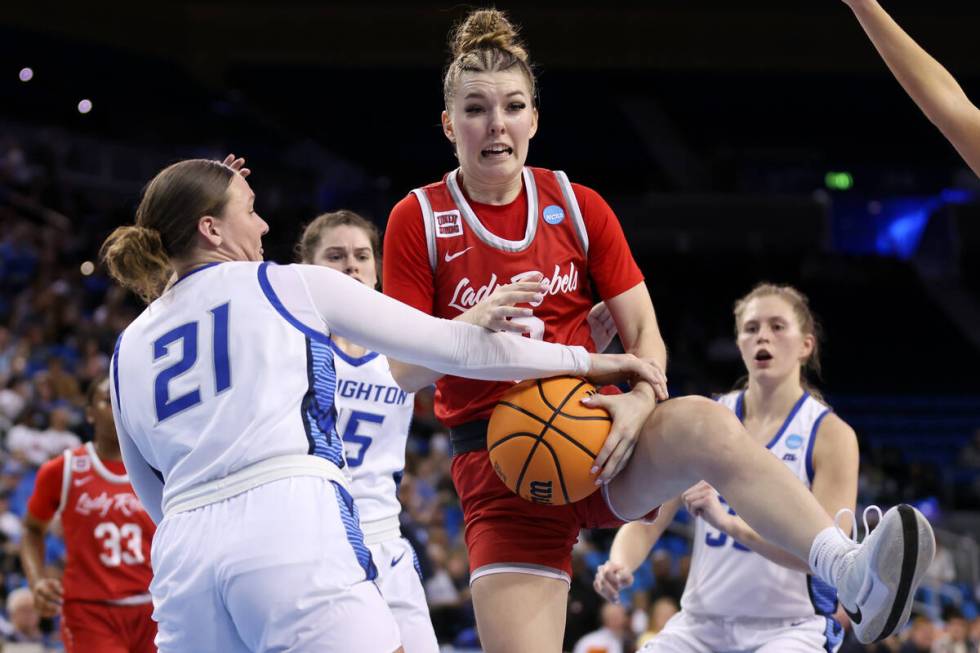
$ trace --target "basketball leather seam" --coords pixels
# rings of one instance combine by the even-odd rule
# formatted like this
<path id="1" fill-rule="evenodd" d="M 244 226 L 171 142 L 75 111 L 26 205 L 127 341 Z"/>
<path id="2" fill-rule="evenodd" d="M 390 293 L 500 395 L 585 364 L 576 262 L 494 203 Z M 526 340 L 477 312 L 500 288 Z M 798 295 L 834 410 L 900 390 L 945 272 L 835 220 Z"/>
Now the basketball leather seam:
<path id="1" fill-rule="evenodd" d="M 586 384 L 585 380 L 580 382 L 570 390 L 563 399 L 557 408 L 553 408 L 552 415 L 541 430 L 536 440 L 528 454 L 515 485 L 516 490 L 519 494 L 527 470 L 538 446 L 543 440 L 554 419 L 560 412 L 561 408 L 568 403 L 580 387 Z M 541 379 L 535 381 L 543 400 L 544 396 Z"/>
<path id="2" fill-rule="evenodd" d="M 568 414 L 563 412 L 562 407 L 568 401 L 563 401 L 561 406 L 557 407 L 551 404 L 544 393 L 542 384 L 539 379 L 536 385 L 541 399 L 544 404 L 555 413 L 567 418 L 586 421 L 612 421 L 610 417 L 606 416 L 580 416 Z M 575 388 L 577 391 L 581 384 Z"/>
<path id="3" fill-rule="evenodd" d="M 548 426 L 547 422 L 535 414 L 509 402 L 501 401 L 500 404 L 513 409 L 547 426 L 564 438 L 569 442 L 593 458 L 597 457 L 597 453 L 592 451 L 572 436 L 565 432 L 561 429 L 553 425 Z M 507 438 L 502 438 L 490 447 L 491 450 Z M 573 415 L 562 415 L 569 419 L 581 419 Z M 590 420 L 596 418 L 586 418 Z"/>
<path id="4" fill-rule="evenodd" d="M 548 450 L 552 457 L 559 482 L 566 505 L 571 503 L 558 456 L 553 447 L 550 443 L 542 439 L 540 442 Z"/>

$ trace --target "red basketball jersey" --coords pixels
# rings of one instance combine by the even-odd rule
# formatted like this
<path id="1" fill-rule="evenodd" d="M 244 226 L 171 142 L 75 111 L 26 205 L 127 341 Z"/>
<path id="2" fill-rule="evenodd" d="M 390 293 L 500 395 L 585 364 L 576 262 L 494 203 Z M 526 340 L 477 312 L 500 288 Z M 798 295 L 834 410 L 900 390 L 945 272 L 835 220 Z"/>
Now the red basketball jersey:
<path id="1" fill-rule="evenodd" d="M 92 444 L 88 443 L 44 464 L 38 474 L 34 492 L 28 504 L 28 512 L 37 519 L 48 522 L 60 508 L 67 553 L 63 584 L 65 600 L 113 601 L 146 594 L 151 580 L 150 549 L 155 526 L 136 496 L 120 461 L 100 461 Z"/>
<path id="2" fill-rule="evenodd" d="M 524 202 L 514 202 L 515 206 L 526 206 L 526 215 L 504 216 L 509 221 L 496 227 L 499 232 L 509 227 L 511 240 L 495 233 L 479 218 L 457 180 L 457 171 L 448 174 L 443 181 L 412 191 L 421 209 L 424 237 L 423 243 L 393 242 L 388 237 L 399 230 L 393 224 L 401 204 L 393 211 L 386 240 L 385 291 L 399 299 L 424 310 L 428 308 L 410 289 L 406 292 L 390 280 L 404 272 L 411 278 L 411 274 L 393 248 L 421 248 L 427 256 L 431 277 L 431 314 L 451 320 L 489 296 L 496 287 L 518 281 L 537 271 L 549 282 L 542 304 L 532 306 L 535 317 L 526 319 L 530 337 L 572 345 L 581 345 L 594 352 L 587 316 L 600 291 L 612 291 L 611 297 L 643 280 L 630 254 L 615 216 L 595 193 L 590 191 L 609 215 L 602 215 L 603 227 L 608 226 L 607 216 L 612 218 L 611 238 L 622 251 L 615 252 L 624 271 L 619 282 L 605 283 L 598 294 L 592 284 L 594 269 L 590 255 L 590 240 L 593 236 L 575 193 L 585 187 L 572 187 L 564 173 L 534 168 L 523 169 Z M 511 385 L 446 376 L 436 383 L 436 416 L 449 426 L 488 416 L 502 393 Z M 602 233 L 603 242 L 610 239 L 610 233 Z M 522 234 L 514 226 L 524 225 Z"/>

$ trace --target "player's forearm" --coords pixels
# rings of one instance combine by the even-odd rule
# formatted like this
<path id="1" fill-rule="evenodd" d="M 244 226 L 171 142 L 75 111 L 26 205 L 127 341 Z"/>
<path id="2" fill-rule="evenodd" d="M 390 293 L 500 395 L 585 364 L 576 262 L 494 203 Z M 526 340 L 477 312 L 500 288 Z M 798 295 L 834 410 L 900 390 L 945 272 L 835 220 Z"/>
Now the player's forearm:
<path id="1" fill-rule="evenodd" d="M 610 552 L 610 560 L 622 565 L 632 573 L 643 563 L 656 543 L 672 521 L 680 505 L 679 499 L 674 499 L 664 504 L 653 523 L 631 522 L 620 528 L 615 537 Z"/>
<path id="2" fill-rule="evenodd" d="M 951 74 L 907 34 L 875 0 L 865 0 L 853 4 L 852 8 L 859 22 L 888 67 L 902 86 L 931 122 L 938 127 L 975 171 L 980 175 L 980 113 Z"/>
<path id="3" fill-rule="evenodd" d="M 621 527 L 615 537 L 610 552 L 609 560 L 621 565 L 631 572 L 635 571 L 649 555 L 651 549 L 663 532 L 654 529 L 654 527 L 636 522 L 632 522 Z"/>
<path id="4" fill-rule="evenodd" d="M 45 535 L 43 531 L 27 526 L 23 536 L 20 554 L 21 562 L 24 573 L 30 587 L 33 588 L 38 581 L 44 578 L 44 562 L 46 555 Z"/>
<path id="5" fill-rule="evenodd" d="M 782 548 L 764 539 L 741 518 L 736 516 L 732 520 L 731 526 L 725 531 L 728 535 L 761 556 L 781 566 L 806 573 L 811 573 L 808 563 Z"/>
<path id="6" fill-rule="evenodd" d="M 426 367 L 389 359 L 389 363 L 393 378 L 402 390 L 414 393 L 433 384 L 445 375 L 444 374 Z M 458 315 L 454 320 L 470 323 L 475 323 L 467 318 L 473 309 Z"/>
<path id="7" fill-rule="evenodd" d="M 667 352 L 665 343 L 654 320 L 651 317 L 650 324 L 641 324 L 630 333 L 621 335 L 625 351 L 645 359 L 651 359 L 666 372 L 667 362 Z"/>
<path id="8" fill-rule="evenodd" d="M 440 320 L 367 288 L 346 276 L 324 267 L 299 265 L 285 270 L 283 274 L 298 273 L 308 289 L 315 308 L 329 331 L 393 358 L 432 368 L 444 373 L 482 380 L 505 380 L 519 378 L 542 378 L 564 374 L 587 375 L 593 368 L 593 360 L 584 348 L 547 343 L 504 333 L 497 333 L 459 321 Z"/>
<path id="9" fill-rule="evenodd" d="M 662 370 L 666 371 L 666 365 L 667 357 L 666 346 L 655 322 L 650 325 L 640 325 L 634 332 L 622 339 L 625 351 L 643 359 L 653 359 Z M 639 381 L 633 385 L 634 391 L 646 393 L 653 400 L 655 396 L 653 386 L 644 381 Z"/>

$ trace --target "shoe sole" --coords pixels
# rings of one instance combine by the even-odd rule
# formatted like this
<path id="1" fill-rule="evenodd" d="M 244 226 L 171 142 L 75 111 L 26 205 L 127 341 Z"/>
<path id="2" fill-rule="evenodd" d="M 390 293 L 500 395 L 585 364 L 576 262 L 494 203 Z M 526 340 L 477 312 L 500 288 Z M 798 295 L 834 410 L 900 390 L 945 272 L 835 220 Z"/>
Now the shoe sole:
<path id="1" fill-rule="evenodd" d="M 893 634 L 897 627 L 906 623 L 910 615 L 915 591 L 933 559 L 935 550 L 935 542 L 932 529 L 925 517 L 911 506 L 903 504 L 897 507 L 901 522 L 901 535 L 903 543 L 903 550 L 899 578 L 895 591 L 895 598 L 884 626 L 877 637 L 872 641 L 877 642 Z"/>

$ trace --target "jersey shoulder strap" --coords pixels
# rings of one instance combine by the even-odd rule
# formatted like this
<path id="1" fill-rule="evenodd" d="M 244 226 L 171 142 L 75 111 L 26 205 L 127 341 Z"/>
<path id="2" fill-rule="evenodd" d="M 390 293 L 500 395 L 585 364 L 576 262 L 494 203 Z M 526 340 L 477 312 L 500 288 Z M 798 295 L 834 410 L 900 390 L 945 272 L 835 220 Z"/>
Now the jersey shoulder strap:
<path id="1" fill-rule="evenodd" d="M 589 248 L 589 239 L 582 214 L 576 197 L 570 182 L 565 172 L 556 169 L 554 174 L 560 188 L 567 207 L 571 213 L 572 223 L 584 253 L 587 257 Z"/>
<path id="2" fill-rule="evenodd" d="M 56 514 L 60 513 L 63 509 L 67 502 L 68 494 L 70 486 L 74 454 L 71 449 L 66 449 L 63 454 L 64 460 L 64 465 L 62 477 L 62 483 L 59 504 Z"/>

